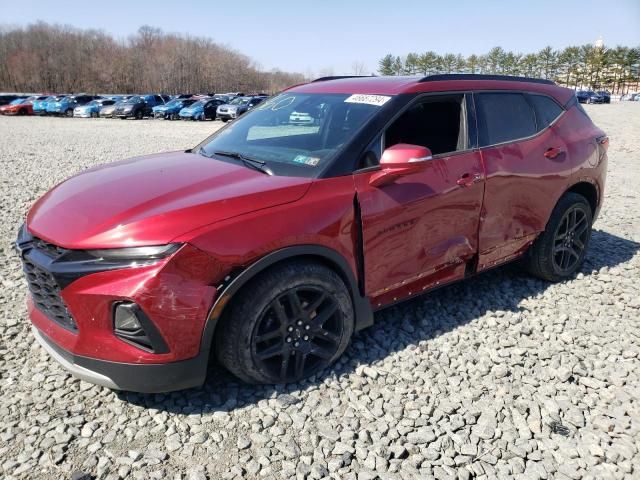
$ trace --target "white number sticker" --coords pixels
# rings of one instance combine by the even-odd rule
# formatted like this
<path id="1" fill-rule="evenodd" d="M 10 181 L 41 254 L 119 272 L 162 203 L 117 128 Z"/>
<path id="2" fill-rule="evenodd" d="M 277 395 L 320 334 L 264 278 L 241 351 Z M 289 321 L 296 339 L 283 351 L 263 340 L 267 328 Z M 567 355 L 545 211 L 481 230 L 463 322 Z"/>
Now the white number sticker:
<path id="1" fill-rule="evenodd" d="M 377 106 L 382 106 L 392 98 L 389 96 L 375 95 L 361 94 L 355 94 L 345 99 L 345 103 L 354 103 L 367 104 Z"/>

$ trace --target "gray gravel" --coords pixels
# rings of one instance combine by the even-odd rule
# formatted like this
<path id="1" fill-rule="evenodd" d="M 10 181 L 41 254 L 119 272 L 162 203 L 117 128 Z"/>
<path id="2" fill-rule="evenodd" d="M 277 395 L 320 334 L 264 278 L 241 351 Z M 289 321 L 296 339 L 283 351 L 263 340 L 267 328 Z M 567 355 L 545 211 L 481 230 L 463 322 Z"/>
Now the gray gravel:
<path id="1" fill-rule="evenodd" d="M 375 326 L 357 335 L 344 357 L 333 369 L 306 382 L 285 387 L 252 387 L 241 384 L 222 371 L 214 370 L 204 388 L 166 395 L 117 393 L 73 379 L 33 342 L 25 310 L 25 284 L 10 245 L 29 205 L 45 191 L 68 176 L 93 165 L 133 155 L 192 146 L 220 124 L 213 123 L 25 118 L 0 118 L 1 245 L 0 340 L 0 478 L 81 478 L 79 471 L 101 478 L 165 479 L 298 478 L 370 479 L 477 478 L 638 478 L 640 474 L 640 207 L 640 103 L 586 106 L 594 119 L 611 137 L 607 199 L 596 228 L 583 272 L 570 282 L 552 285 L 527 277 L 515 266 L 506 267 L 377 314 Z"/>

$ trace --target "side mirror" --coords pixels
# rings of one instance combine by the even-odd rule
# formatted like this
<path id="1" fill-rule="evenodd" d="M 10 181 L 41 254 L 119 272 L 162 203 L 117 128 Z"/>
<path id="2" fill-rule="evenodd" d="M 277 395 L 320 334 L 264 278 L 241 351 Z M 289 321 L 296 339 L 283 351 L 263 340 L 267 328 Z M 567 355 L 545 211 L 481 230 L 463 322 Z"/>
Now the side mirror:
<path id="1" fill-rule="evenodd" d="M 418 172 L 423 169 L 426 163 L 432 159 L 432 155 L 431 150 L 423 146 L 408 144 L 396 144 L 386 149 L 383 153 L 380 163 L 381 170 L 372 175 L 369 182 L 371 186 L 377 187 L 392 183 L 396 178 Z"/>

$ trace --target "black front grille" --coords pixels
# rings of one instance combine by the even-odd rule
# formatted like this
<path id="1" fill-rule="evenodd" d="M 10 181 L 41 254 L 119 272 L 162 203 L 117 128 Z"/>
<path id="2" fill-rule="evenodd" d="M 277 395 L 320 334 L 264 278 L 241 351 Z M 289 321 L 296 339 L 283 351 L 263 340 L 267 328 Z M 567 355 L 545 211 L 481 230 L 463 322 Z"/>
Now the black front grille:
<path id="1" fill-rule="evenodd" d="M 22 258 L 23 264 L 23 268 L 27 281 L 35 306 L 52 320 L 67 329 L 73 331 L 77 331 L 77 326 L 61 296 L 59 286 L 52 274 L 34 263 L 26 256 Z M 59 255 L 53 254 L 54 250 L 59 248 L 35 238 L 33 247 L 41 251 L 49 256 Z M 41 248 L 38 242 L 47 246 Z"/>

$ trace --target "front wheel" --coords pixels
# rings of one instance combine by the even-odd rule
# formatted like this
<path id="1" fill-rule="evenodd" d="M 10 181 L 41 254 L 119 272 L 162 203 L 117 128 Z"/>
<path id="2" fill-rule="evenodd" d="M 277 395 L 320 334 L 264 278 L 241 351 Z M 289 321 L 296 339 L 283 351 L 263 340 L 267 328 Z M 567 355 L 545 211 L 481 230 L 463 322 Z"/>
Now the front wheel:
<path id="1" fill-rule="evenodd" d="M 221 118 L 222 122 L 226 123 L 230 120 L 226 118 Z"/>
<path id="2" fill-rule="evenodd" d="M 73 117 L 73 110 L 71 109 L 67 109 L 65 113 L 66 117 L 70 118 Z"/>
<path id="3" fill-rule="evenodd" d="M 143 112 L 140 110 L 138 110 L 135 114 L 135 119 L 137 120 L 141 120 L 143 117 Z"/>
<path id="4" fill-rule="evenodd" d="M 544 232 L 539 236 L 531 247 L 525 259 L 528 271 L 535 276 L 545 280 L 555 282 L 571 278 L 582 266 L 590 240 L 592 225 L 592 213 L 590 204 L 583 196 L 575 193 L 567 193 L 558 202 L 551 215 Z"/>
<path id="5" fill-rule="evenodd" d="M 246 382 L 267 384 L 296 382 L 320 371 L 333 363 L 346 349 L 354 329 L 354 316 L 351 297 L 342 279 L 332 270 L 319 264 L 294 261 L 262 273 L 245 285 L 233 301 L 217 329 L 215 350 L 219 360 L 229 371 Z"/>

